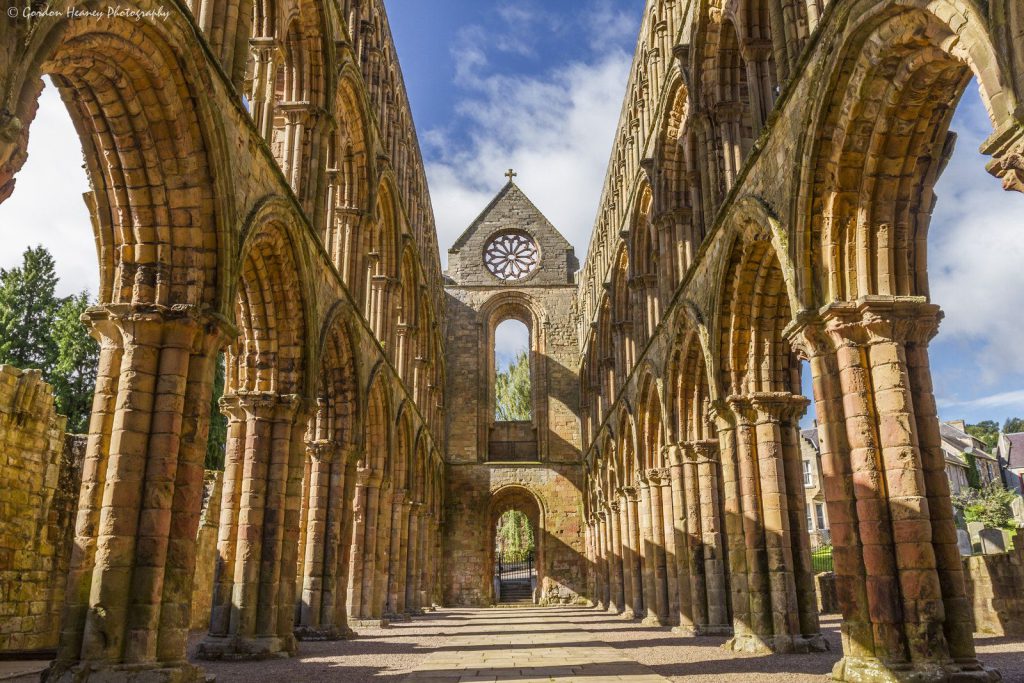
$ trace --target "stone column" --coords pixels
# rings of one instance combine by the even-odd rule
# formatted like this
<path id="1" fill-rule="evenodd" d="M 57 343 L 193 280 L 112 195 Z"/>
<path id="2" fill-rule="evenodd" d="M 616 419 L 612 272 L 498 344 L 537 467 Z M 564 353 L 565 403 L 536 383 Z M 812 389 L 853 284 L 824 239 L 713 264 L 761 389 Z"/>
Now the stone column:
<path id="1" fill-rule="evenodd" d="M 619 501 L 614 501 L 609 504 L 607 513 L 608 517 L 609 541 L 609 561 L 610 565 L 609 572 L 609 587 L 608 610 L 618 615 L 624 610 L 623 557 L 621 514 L 621 505 Z"/>
<path id="2" fill-rule="evenodd" d="M 685 562 L 685 558 L 680 560 L 680 546 L 677 542 L 675 531 L 676 527 L 676 519 L 679 515 L 675 503 L 671 486 L 671 475 L 669 467 L 660 470 L 660 490 L 662 505 L 662 517 L 660 521 L 664 537 L 664 548 L 667 601 L 665 606 L 666 614 L 666 623 L 675 626 L 679 626 L 680 604 L 680 589 L 677 565 L 680 561 Z"/>
<path id="3" fill-rule="evenodd" d="M 802 469 L 798 438 L 798 419 L 805 412 L 808 401 L 805 397 L 783 392 L 761 393 L 748 396 L 755 413 L 756 454 L 759 477 L 770 590 L 773 636 L 769 641 L 773 650 L 779 652 L 799 652 L 820 651 L 828 648 L 820 635 L 806 519 L 807 506 L 802 479 Z"/>
<path id="4" fill-rule="evenodd" d="M 935 476 L 937 439 L 924 424 L 934 419 L 929 372 L 925 361 L 927 340 L 934 335 L 941 315 L 937 307 L 915 297 L 870 297 L 854 302 L 837 302 L 795 323 L 787 333 L 796 348 L 811 362 L 822 447 L 823 482 L 832 531 L 837 589 L 843 614 L 842 633 L 844 656 L 832 671 L 834 679 L 848 681 L 883 680 L 998 680 L 998 674 L 979 665 L 966 619 L 962 575 L 952 566 L 945 548 L 955 536 L 944 484 Z"/>
<path id="5" fill-rule="evenodd" d="M 411 505 L 411 512 L 408 520 L 407 529 L 408 538 L 407 551 L 408 556 L 404 588 L 405 596 L 405 611 L 409 614 L 419 614 L 421 606 L 419 592 L 419 579 L 421 572 L 420 563 L 421 559 L 420 548 L 422 538 L 420 531 L 424 505 L 422 501 L 413 501 Z"/>
<path id="6" fill-rule="evenodd" d="M 404 557 L 407 549 L 408 537 L 408 521 L 410 504 L 405 500 L 408 493 L 406 489 L 401 489 L 395 492 L 392 502 L 392 517 L 388 575 L 387 582 L 387 613 L 392 620 L 404 614 L 404 585 L 407 557 Z"/>
<path id="7" fill-rule="evenodd" d="M 350 621 L 360 619 L 362 614 L 362 582 L 367 532 L 367 505 L 368 491 L 372 478 L 370 468 L 357 465 L 352 506 L 352 530 L 348 544 L 350 548 L 347 593 L 347 605 Z"/>
<path id="8" fill-rule="evenodd" d="M 656 616 L 658 607 L 656 593 L 655 571 L 656 559 L 652 523 L 650 485 L 644 473 L 638 481 L 639 499 L 638 508 L 639 534 L 639 556 L 643 610 L 642 615 L 645 620 L 650 615 Z"/>
<path id="9" fill-rule="evenodd" d="M 597 608 L 603 610 L 607 608 L 607 591 L 609 566 L 607 552 L 608 541 L 605 520 L 606 513 L 599 511 L 593 519 L 592 529 L 594 556 L 595 595 Z"/>
<path id="10" fill-rule="evenodd" d="M 393 508 L 396 492 L 392 482 L 388 481 L 381 484 L 378 519 L 378 537 L 376 543 L 376 557 L 375 564 L 376 572 L 372 585 L 372 592 L 371 609 L 369 617 L 374 620 L 375 625 L 386 625 L 387 621 L 385 614 L 388 598 L 388 579 L 390 574 L 392 553 L 391 548 L 391 531 L 394 518 Z"/>
<path id="11" fill-rule="evenodd" d="M 429 585 L 428 576 L 430 561 L 429 557 L 432 551 L 432 528 L 433 512 L 428 506 L 421 515 L 420 526 L 420 533 L 421 539 L 419 554 L 420 559 L 419 564 L 420 572 L 417 578 L 417 588 L 419 595 L 419 607 L 421 611 L 432 611 L 432 596 L 428 589 Z"/>
<path id="12" fill-rule="evenodd" d="M 699 507 L 696 503 L 696 467 L 686 467 L 685 451 L 680 445 L 673 445 L 666 448 L 672 505 L 671 526 L 666 528 L 674 537 L 675 572 L 678 594 L 675 619 L 677 623 L 673 631 L 686 636 L 696 635 L 698 626 L 706 622 L 706 606 L 704 600 L 703 568 L 700 564 L 699 530 L 700 526 Z M 687 498 L 687 491 L 692 488 L 693 492 Z"/>
<path id="13" fill-rule="evenodd" d="M 696 499 L 698 507 L 697 518 L 691 526 L 692 515 L 688 515 L 688 531 L 700 545 L 700 556 L 703 562 L 704 593 L 707 603 L 707 622 L 701 625 L 699 631 L 704 634 L 727 635 L 732 632 L 729 615 L 729 590 L 725 570 L 726 564 L 722 506 L 719 488 L 720 457 L 718 440 L 700 440 L 686 443 L 686 453 L 696 471 L 696 481 L 688 486 L 687 500 Z"/>
<path id="14" fill-rule="evenodd" d="M 218 546 L 223 562 L 218 568 L 210 631 L 197 648 L 196 657 L 210 659 L 229 658 L 236 659 L 290 656 L 296 650 L 293 631 L 302 467 L 304 445 L 302 437 L 309 411 L 304 401 L 295 395 L 284 395 L 271 392 L 246 392 L 227 396 L 221 400 L 236 432 L 230 435 L 242 443 L 233 443 L 228 456 L 238 458 L 241 445 L 241 463 L 231 468 L 235 480 L 229 489 L 227 480 L 222 501 L 222 521 Z"/>
<path id="15" fill-rule="evenodd" d="M 624 573 L 627 579 L 624 617 L 628 619 L 641 618 L 644 609 L 640 551 L 640 530 L 638 516 L 639 495 L 636 487 L 623 487 L 624 499 L 623 504 L 626 518 L 624 528 L 626 539 L 623 545 L 624 549 Z"/>
<path id="16" fill-rule="evenodd" d="M 43 679 L 86 681 L 94 675 L 106 679 L 127 676 L 127 671 L 136 671 L 154 681 L 198 681 L 204 678 L 200 669 L 185 663 L 185 640 L 188 632 L 196 540 L 203 486 L 203 465 L 215 356 L 230 334 L 221 319 L 189 307 L 171 309 L 154 305 L 110 305 L 92 307 L 83 317 L 100 343 L 100 358 L 86 455 L 57 657 Z"/>
<path id="17" fill-rule="evenodd" d="M 653 598 L 653 604 L 649 602 L 644 623 L 659 626 L 669 624 L 669 605 L 667 575 L 666 546 L 662 492 L 662 480 L 665 473 L 657 469 L 646 471 L 647 487 L 641 490 L 647 490 L 649 538 L 647 563 L 651 566 L 645 573 L 645 579 L 650 576 L 651 583 L 649 592 L 645 589 L 645 594 Z"/>
<path id="18" fill-rule="evenodd" d="M 345 515 L 346 461 L 339 444 L 321 440 L 307 443 L 307 452 L 309 459 L 309 492 L 305 551 L 301 569 L 302 585 L 298 619 L 294 635 L 301 640 L 320 640 L 344 638 L 350 636 L 344 607 L 344 592 L 347 588 L 342 582 L 343 528 Z"/>

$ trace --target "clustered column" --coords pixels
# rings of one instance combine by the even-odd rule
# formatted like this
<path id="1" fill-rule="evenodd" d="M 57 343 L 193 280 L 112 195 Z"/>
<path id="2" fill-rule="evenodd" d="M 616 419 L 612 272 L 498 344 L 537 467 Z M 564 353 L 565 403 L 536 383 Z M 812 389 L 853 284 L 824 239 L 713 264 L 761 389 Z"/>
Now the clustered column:
<path id="1" fill-rule="evenodd" d="M 844 656 L 832 672 L 835 679 L 848 681 L 881 680 L 881 671 L 898 671 L 903 678 L 941 675 L 959 680 L 998 680 L 998 675 L 983 669 L 976 659 L 960 558 L 955 551 L 956 535 L 939 443 L 926 344 L 936 332 L 941 315 L 939 308 L 918 298 L 870 297 L 857 301 L 832 304 L 811 317 L 796 322 L 788 332 L 795 347 L 810 360 L 822 448 L 822 470 L 832 534 L 837 589 L 843 614 L 842 633 Z"/>
<path id="2" fill-rule="evenodd" d="M 352 488 L 349 475 L 352 467 L 347 453 L 340 444 L 324 440 L 307 443 L 307 453 L 309 461 L 308 491 L 304 506 L 307 512 L 303 563 L 300 569 L 301 589 L 295 633 L 301 640 L 321 640 L 350 637 L 345 604 L 348 568 L 345 529 L 350 523 L 351 514 L 346 503 Z"/>
<path id="3" fill-rule="evenodd" d="M 303 437 L 310 411 L 306 401 L 295 395 L 269 392 L 243 392 L 223 397 L 220 405 L 229 418 L 221 518 L 210 630 L 195 653 L 201 658 L 257 658 L 292 655 L 296 649 L 293 631 L 301 490 L 305 446 Z"/>
<path id="4" fill-rule="evenodd" d="M 110 305 L 90 308 L 85 317 L 100 345 L 99 365 L 65 605 L 57 659 L 45 675 L 47 680 L 78 680 L 90 673 L 148 670 L 154 680 L 202 681 L 201 671 L 185 662 L 195 548 L 203 484 L 203 465 L 215 356 L 230 335 L 219 318 L 191 308 L 169 308 L 153 305 Z"/>
<path id="5" fill-rule="evenodd" d="M 738 651 L 806 652 L 824 650 L 827 646 L 819 633 L 810 564 L 809 539 L 803 522 L 806 508 L 799 472 L 800 460 L 796 422 L 806 406 L 806 398 L 782 392 L 730 396 L 727 408 L 720 406 L 715 410 L 722 453 L 731 580 L 733 592 L 734 636 L 728 647 Z"/>

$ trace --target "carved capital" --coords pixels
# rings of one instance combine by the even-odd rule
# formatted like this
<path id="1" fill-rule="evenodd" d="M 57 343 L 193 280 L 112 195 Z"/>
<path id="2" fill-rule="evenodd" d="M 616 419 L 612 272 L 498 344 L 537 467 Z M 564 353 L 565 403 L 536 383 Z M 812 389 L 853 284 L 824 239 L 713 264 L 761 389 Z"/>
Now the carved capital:
<path id="1" fill-rule="evenodd" d="M 316 440 L 306 442 L 306 453 L 314 460 L 323 464 L 331 464 L 335 460 L 340 449 L 336 443 L 328 440 Z"/>
<path id="2" fill-rule="evenodd" d="M 799 419 L 805 412 L 810 402 L 806 397 L 786 392 L 760 392 L 751 394 L 749 398 L 757 416 L 757 422 L 791 422 Z"/>

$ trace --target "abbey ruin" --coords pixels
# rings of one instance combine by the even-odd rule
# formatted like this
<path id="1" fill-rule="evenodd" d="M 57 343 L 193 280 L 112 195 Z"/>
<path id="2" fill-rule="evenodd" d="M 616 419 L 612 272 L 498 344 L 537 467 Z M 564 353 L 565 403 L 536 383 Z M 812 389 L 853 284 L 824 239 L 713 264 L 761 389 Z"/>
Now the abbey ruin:
<path id="1" fill-rule="evenodd" d="M 382 0 L 182 0 L 161 5 L 170 16 L 109 17 L 105 0 L 85 3 L 93 15 L 69 16 L 62 0 L 45 12 L 19 11 L 0 20 L 0 202 L 13 194 L 26 154 L 44 74 L 57 86 L 80 136 L 92 189 L 86 196 L 96 240 L 102 301 L 86 314 L 101 355 L 88 436 L 72 445 L 38 377 L 8 367 L 0 373 L 0 649 L 56 651 L 45 681 L 202 681 L 204 662 L 294 656 L 310 640 L 338 639 L 438 607 L 484 607 L 496 602 L 494 524 L 507 509 L 523 511 L 536 533 L 536 603 L 584 606 L 671 629 L 682 638 L 715 635 L 734 653 L 812 653 L 823 649 L 801 471 L 798 422 L 812 400 L 816 408 L 842 634 L 842 656 L 831 675 L 841 681 L 996 681 L 1000 675 L 979 659 L 939 437 L 928 350 L 943 314 L 929 299 L 926 247 L 935 186 L 954 146 L 949 119 L 969 80 L 976 79 L 991 122 L 988 170 L 1007 191 L 1024 192 L 1024 6 L 1013 0 L 648 0 L 589 248 L 583 260 L 512 179 L 452 247 L 443 273 L 423 161 Z M 528 328 L 532 410 L 529 421 L 494 420 L 494 332 L 508 318 Z M 223 356 L 227 378 L 220 408 L 229 420 L 224 472 L 203 473 L 214 369 Z M 809 362 L 814 396 L 801 396 L 800 362 Z"/>

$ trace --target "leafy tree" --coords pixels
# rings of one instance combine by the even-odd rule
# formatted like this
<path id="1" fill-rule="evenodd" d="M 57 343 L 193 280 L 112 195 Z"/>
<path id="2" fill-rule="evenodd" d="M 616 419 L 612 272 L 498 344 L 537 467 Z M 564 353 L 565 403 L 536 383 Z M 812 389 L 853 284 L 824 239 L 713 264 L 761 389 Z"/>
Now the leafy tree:
<path id="1" fill-rule="evenodd" d="M 1009 433 L 1024 432 L 1024 418 L 1014 417 L 1016 418 L 1007 418 L 1004 423 L 1002 432 Z"/>
<path id="2" fill-rule="evenodd" d="M 531 409 L 532 405 L 529 358 L 526 351 L 521 351 L 505 371 L 497 371 L 495 384 L 496 390 L 496 411 L 495 419 L 499 421 L 522 421 L 531 419 Z"/>
<path id="3" fill-rule="evenodd" d="M 219 399 L 223 396 L 225 381 L 225 373 L 224 356 L 220 355 L 217 362 L 210 408 L 209 430 L 205 460 L 205 468 L 223 470 L 224 466 L 227 425 L 227 419 L 221 412 L 219 408 Z"/>
<path id="4" fill-rule="evenodd" d="M 995 449 L 998 439 L 999 431 L 999 426 L 997 422 L 993 420 L 986 420 L 979 423 L 965 426 L 968 434 L 982 441 L 989 451 Z"/>
<path id="5" fill-rule="evenodd" d="M 22 266 L 8 270 L 0 268 L 0 363 L 10 364 L 21 369 L 41 369 L 49 382 L 50 371 L 57 361 L 58 349 L 50 329 L 60 303 L 55 294 L 57 279 L 53 257 L 43 246 L 25 249 Z"/>
<path id="6" fill-rule="evenodd" d="M 496 537 L 496 548 L 503 560 L 513 562 L 523 561 L 535 548 L 535 540 L 531 524 L 525 514 L 517 510 L 508 510 L 499 518 Z"/>
<path id="7" fill-rule="evenodd" d="M 88 293 L 84 292 L 63 299 L 57 309 L 52 325 L 52 337 L 57 349 L 57 359 L 49 374 L 54 391 L 57 410 L 68 417 L 67 431 L 73 433 L 88 432 L 99 352 L 98 344 L 89 335 L 80 318 L 90 304 Z"/>
<path id="8" fill-rule="evenodd" d="M 967 522 L 982 522 L 986 527 L 1015 529 L 1011 505 L 1016 495 L 998 483 L 993 483 L 981 489 L 975 489 L 969 488 L 952 497 L 954 506 L 963 510 L 964 518 Z"/>

